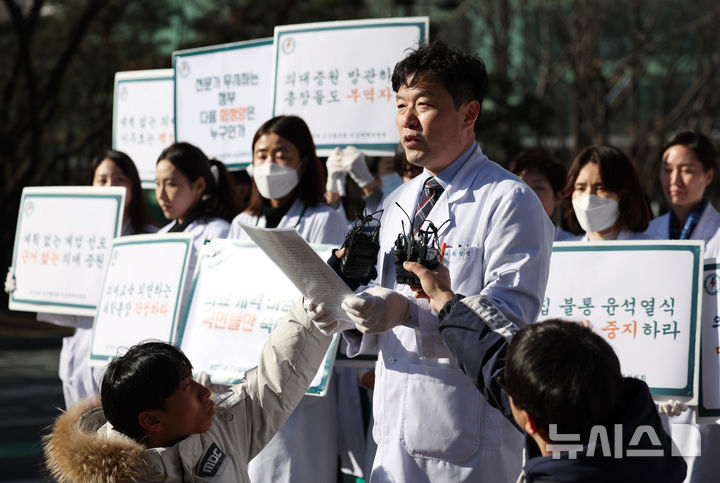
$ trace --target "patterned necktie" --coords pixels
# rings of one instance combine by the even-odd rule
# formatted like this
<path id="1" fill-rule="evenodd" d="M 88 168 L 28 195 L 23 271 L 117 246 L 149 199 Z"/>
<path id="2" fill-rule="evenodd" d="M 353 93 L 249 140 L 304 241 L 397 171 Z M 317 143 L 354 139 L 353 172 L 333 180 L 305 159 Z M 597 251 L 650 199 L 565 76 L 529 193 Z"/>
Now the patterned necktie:
<path id="1" fill-rule="evenodd" d="M 423 199 L 419 204 L 415 213 L 413 223 L 413 233 L 417 233 L 425 220 L 431 211 L 438 198 L 439 198 L 444 190 L 437 180 L 433 177 L 429 177 L 425 182 L 423 189 Z"/>

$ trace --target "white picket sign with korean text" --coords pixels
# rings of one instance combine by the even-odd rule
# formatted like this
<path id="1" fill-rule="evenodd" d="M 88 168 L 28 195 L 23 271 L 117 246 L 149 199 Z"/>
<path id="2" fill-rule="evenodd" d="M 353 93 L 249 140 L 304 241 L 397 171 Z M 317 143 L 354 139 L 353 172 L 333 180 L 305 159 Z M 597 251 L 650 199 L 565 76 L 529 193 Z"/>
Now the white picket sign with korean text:
<path id="1" fill-rule="evenodd" d="M 599 334 L 612 346 L 619 358 L 623 374 L 645 380 L 655 398 L 669 397 L 695 403 L 698 395 L 698 386 L 701 303 L 700 285 L 701 281 L 703 243 L 699 241 L 649 241 L 578 242 L 556 242 L 553 247 L 547 290 L 539 319 L 559 318 L 575 321 L 590 328 Z"/>
<path id="2" fill-rule="evenodd" d="M 271 117 L 270 97 L 272 82 L 272 39 L 268 38 L 173 52 L 173 62 L 175 77 L 176 138 L 180 141 L 188 142 L 201 148 L 209 158 L 217 158 L 231 169 L 243 168 L 252 161 L 252 139 L 259 126 Z"/>
<path id="3" fill-rule="evenodd" d="M 93 316 L 101 294 L 101 287 L 107 266 L 113 239 L 120 235 L 121 231 L 125 194 L 125 187 L 27 187 L 23 189 L 16 231 L 12 262 L 15 278 L 15 290 L 9 295 L 9 309 L 16 310 L 88 316 Z"/>
<path id="4" fill-rule="evenodd" d="M 137 235 L 118 238 L 113 243 L 107 275 L 102 286 L 102 294 L 94 322 L 90 359 L 91 365 L 103 365 L 135 344 L 147 340 L 155 340 L 171 343 L 175 341 L 193 239 L 191 234 L 181 233 Z"/>
<path id="5" fill-rule="evenodd" d="M 719 292 L 720 274 L 720 259 L 705 259 L 702 286 L 702 298 L 701 358 L 700 375 L 701 379 L 699 400 L 697 414 L 698 422 L 707 423 L 720 423 L 720 296 Z"/>
<path id="6" fill-rule="evenodd" d="M 134 162 L 138 170 L 143 188 L 154 187 L 156 161 L 162 150 L 175 141 L 175 129 L 173 97 L 174 81 L 172 68 L 151 70 L 116 72 L 115 77 L 112 140 L 113 149 L 126 153 Z"/>
<path id="7" fill-rule="evenodd" d="M 315 23 L 280 26 L 275 27 L 274 42 L 272 109 L 273 115 L 294 114 L 303 118 L 310 127 L 319 155 L 328 155 L 336 147 L 355 146 L 367 155 L 392 155 L 400 138 L 395 126 L 396 98 L 391 85 L 391 77 L 395 64 L 404 58 L 409 51 L 425 43 L 428 36 L 428 17 L 396 18 Z"/>
<path id="8" fill-rule="evenodd" d="M 241 380 L 246 371 L 256 366 L 263 346 L 272 331 L 302 295 L 289 279 L 258 246 L 251 242 L 235 240 L 216 239 L 203 246 L 198 261 L 189 298 L 189 305 L 180 331 L 179 344 L 184 353 L 193 361 L 194 370 L 207 372 L 214 383 L 235 384 Z M 339 340 L 336 335 L 306 394 L 323 396 L 327 390 Z M 322 259 L 327 259 L 333 247 L 328 245 L 311 245 Z"/>

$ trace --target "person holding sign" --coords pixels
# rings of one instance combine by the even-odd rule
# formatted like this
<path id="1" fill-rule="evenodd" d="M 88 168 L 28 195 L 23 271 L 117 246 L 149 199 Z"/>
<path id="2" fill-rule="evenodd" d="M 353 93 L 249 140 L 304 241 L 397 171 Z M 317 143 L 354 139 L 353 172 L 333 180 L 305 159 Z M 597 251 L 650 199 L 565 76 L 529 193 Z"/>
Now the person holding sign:
<path id="1" fill-rule="evenodd" d="M 155 193 L 160 207 L 165 217 L 173 221 L 160 229 L 159 233 L 180 232 L 190 233 L 194 236 L 193 249 L 188 273 L 192 274 L 200 248 L 208 240 L 226 237 L 229 227 L 229 222 L 236 213 L 233 182 L 224 164 L 217 160 L 210 161 L 200 149 L 188 143 L 180 142 L 167 147 L 160 155 L 156 164 Z"/>
<path id="2" fill-rule="evenodd" d="M 59 376 L 63 385 L 63 394 L 67 409 L 81 399 L 95 396 L 99 390 L 99 382 L 97 378 L 100 370 L 89 366 L 89 360 L 92 337 L 93 318 L 89 317 L 46 313 L 38 313 L 37 320 L 74 328 L 74 335 L 64 338 L 59 361 Z M 125 204 L 123 213 L 122 236 L 144 233 L 152 233 L 158 231 L 151 219 L 144 199 L 139 175 L 135 165 L 128 155 L 120 151 L 108 150 L 104 154 L 93 159 L 90 166 L 90 182 L 92 186 L 121 186 L 126 188 Z M 5 292 L 12 293 L 15 285 L 11 266 L 6 277 Z"/>
<path id="3" fill-rule="evenodd" d="M 522 326 L 536 321 L 547 281 L 553 233 L 553 227 L 532 189 L 485 156 L 475 140 L 474 130 L 488 83 L 485 65 L 478 57 L 458 52 L 437 41 L 412 52 L 395 66 L 391 84 L 397 95 L 396 123 L 409 163 L 425 168 L 423 173 L 394 190 L 384 201 L 379 240 L 376 285 L 342 302 L 350 320 L 337 324 L 348 341 L 348 356 L 379 350 L 373 398 L 374 432 L 377 450 L 369 481 L 446 481 L 500 482 L 513 480 L 520 462 L 521 437 L 501 413 L 480 399 L 476 389 L 452 359 L 438 332 L 439 321 L 426 300 L 416 300 L 409 286 L 397 282 L 393 248 L 400 235 L 434 225 L 453 280 L 453 289 L 463 293 L 488 295 L 507 318 Z M 336 322 L 324 320 L 323 325 L 329 327 Z"/>
<path id="4" fill-rule="evenodd" d="M 663 428 L 648 387 L 644 381 L 622 376 L 620 363 L 612 348 L 603 338 L 588 328 L 572 322 L 553 319 L 521 328 L 506 319 L 490 299 L 483 296 L 464 297 L 452 291 L 448 270 L 441 264 L 430 270 L 415 262 L 405 262 L 405 268 L 418 276 L 422 286 L 416 296 L 427 298 L 439 315 L 441 337 L 462 369 L 492 406 L 498 409 L 526 435 L 522 472 L 518 481 L 572 481 L 595 482 L 625 481 L 642 482 L 681 482 L 685 476 L 686 466 L 682 458 L 673 454 L 672 440 Z"/>
<path id="5" fill-rule="evenodd" d="M 308 243 L 341 244 L 348 228 L 343 217 L 324 203 L 325 177 L 310 130 L 302 119 L 296 116 L 279 116 L 266 121 L 255 134 L 252 143 L 253 161 L 248 171 L 254 181 L 249 209 L 235 217 L 228 238 L 250 240 L 238 223 L 268 228 L 294 228 Z M 353 370 L 336 369 L 327 395 L 323 397 L 306 396 L 273 440 L 248 466 L 252 482 L 334 482 L 337 477 L 338 439 L 337 415 L 338 409 L 337 397 L 357 397 L 357 384 Z M 359 413 L 353 420 L 361 424 Z"/>
<path id="6" fill-rule="evenodd" d="M 91 164 L 91 185 L 96 186 L 122 186 L 126 187 L 125 204 L 123 215 L 122 235 L 154 233 L 158 231 L 151 217 L 148 209 L 145 203 L 139 174 L 134 163 L 127 154 L 113 150 L 108 150 L 105 155 L 95 158 Z"/>
<path id="7" fill-rule="evenodd" d="M 631 162 L 621 150 L 608 146 L 590 146 L 578 154 L 571 165 L 563 193 L 565 212 L 570 230 L 577 235 L 566 241 L 588 241 L 611 240 L 650 239 L 656 238 L 642 233 L 647 229 L 650 218 L 650 213 L 634 167 Z M 578 235 L 584 231 L 585 235 Z"/>
<path id="8" fill-rule="evenodd" d="M 646 233 L 664 239 L 705 240 L 704 258 L 720 258 L 720 215 L 705 197 L 705 191 L 713 180 L 716 164 L 716 154 L 712 142 L 701 133 L 689 130 L 681 130 L 674 134 L 662 149 L 660 180 L 664 195 L 671 208 L 669 212 L 651 221 Z M 676 443 L 685 454 L 694 454 L 699 447 L 701 455 L 686 457 L 688 468 L 687 482 L 701 482 L 715 480 L 720 472 L 720 461 L 714 456 L 720 449 L 720 426 L 713 424 L 696 425 L 698 431 L 685 432 L 683 438 L 677 438 Z M 669 424 L 695 425 L 696 407 L 689 407 L 678 401 L 671 400 L 659 404 L 660 410 L 669 415 Z"/>
<path id="9" fill-rule="evenodd" d="M 109 364 L 102 381 L 101 408 L 92 403 L 78 404 L 58 418 L 44 445 L 47 467 L 57 481 L 160 481 L 169 482 L 190 481 L 249 482 L 247 464 L 271 439 L 301 399 L 323 359 L 332 339 L 315 328 L 298 302 L 272 333 L 263 348 L 256 368 L 248 372 L 245 379 L 224 393 L 213 397 L 208 389 L 193 380 L 191 363 L 179 349 L 161 342 L 148 342 L 134 346 L 125 354 Z"/>

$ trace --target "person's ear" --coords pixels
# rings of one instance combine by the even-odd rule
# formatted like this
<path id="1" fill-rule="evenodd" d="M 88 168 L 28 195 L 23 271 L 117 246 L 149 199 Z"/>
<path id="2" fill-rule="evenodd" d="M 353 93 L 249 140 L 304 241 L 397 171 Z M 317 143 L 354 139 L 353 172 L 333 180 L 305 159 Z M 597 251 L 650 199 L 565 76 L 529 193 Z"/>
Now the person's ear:
<path id="1" fill-rule="evenodd" d="M 480 103 L 474 99 L 467 102 L 461 106 L 463 123 L 463 127 L 474 126 L 480 112 Z"/>
<path id="2" fill-rule="evenodd" d="M 192 189 L 195 194 L 199 197 L 203 195 L 205 191 L 206 187 L 206 181 L 204 177 L 203 176 L 199 176 L 192 184 Z"/>
<path id="3" fill-rule="evenodd" d="M 302 176 L 308 168 L 309 160 L 309 156 L 305 156 L 300 158 L 300 162 L 298 167 L 297 168 L 298 178 L 301 178 Z"/>
<path id="4" fill-rule="evenodd" d="M 519 410 L 523 415 L 525 421 L 523 429 L 525 430 L 527 434 L 531 435 L 531 436 L 537 433 L 537 426 L 533 418 L 524 410 Z"/>
<path id="5" fill-rule="evenodd" d="M 143 428 L 147 433 L 151 433 L 161 431 L 163 428 L 163 424 L 161 419 L 157 415 L 155 411 L 149 410 L 141 411 L 138 415 L 138 422 L 141 428 Z"/>
<path id="6" fill-rule="evenodd" d="M 714 174 L 714 169 L 707 169 L 709 170 L 705 171 L 706 181 L 705 187 L 707 188 L 711 182 L 713 178 Z"/>
<path id="7" fill-rule="evenodd" d="M 535 423 L 531 416 L 527 412 L 526 410 L 518 408 L 515 404 L 512 396 L 508 396 L 513 416 L 518 426 L 524 430 L 527 434 L 531 436 L 537 432 L 537 428 Z"/>

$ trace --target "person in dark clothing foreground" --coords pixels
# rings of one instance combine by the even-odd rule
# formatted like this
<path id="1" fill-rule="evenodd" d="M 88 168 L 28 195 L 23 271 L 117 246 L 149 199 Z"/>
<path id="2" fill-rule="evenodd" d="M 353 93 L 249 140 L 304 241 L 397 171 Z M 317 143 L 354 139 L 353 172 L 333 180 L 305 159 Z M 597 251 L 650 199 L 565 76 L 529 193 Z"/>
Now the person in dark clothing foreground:
<path id="1" fill-rule="evenodd" d="M 621 376 L 619 361 L 612 348 L 601 336 L 578 324 L 560 320 L 552 320 L 529 325 L 521 329 L 503 316 L 501 311 L 485 296 L 464 297 L 451 291 L 448 270 L 441 264 L 432 271 L 415 262 L 405 262 L 404 267 L 418 276 L 423 286 L 414 288 L 417 297 L 428 298 L 432 307 L 439 315 L 441 337 L 466 375 L 470 377 L 487 401 L 526 434 L 522 473 L 517 481 L 538 482 L 557 481 L 605 482 L 609 481 L 680 482 L 686 475 L 686 465 L 681 456 L 672 454 L 672 441 L 663 428 L 647 385 L 641 380 Z"/>

